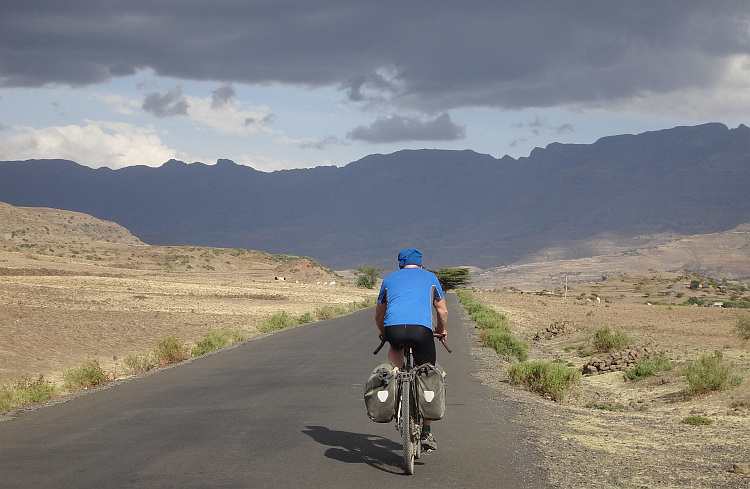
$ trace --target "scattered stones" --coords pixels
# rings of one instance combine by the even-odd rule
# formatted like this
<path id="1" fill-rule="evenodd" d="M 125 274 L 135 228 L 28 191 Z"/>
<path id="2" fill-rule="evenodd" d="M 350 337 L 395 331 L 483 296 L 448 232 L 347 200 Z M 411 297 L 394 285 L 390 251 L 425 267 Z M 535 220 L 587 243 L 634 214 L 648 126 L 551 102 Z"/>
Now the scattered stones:
<path id="1" fill-rule="evenodd" d="M 536 341 L 553 339 L 558 336 L 578 332 L 578 327 L 577 329 L 571 321 L 557 321 L 542 331 L 536 333 L 536 334 L 532 339 Z"/>
<path id="2" fill-rule="evenodd" d="M 583 375 L 595 375 L 628 369 L 634 367 L 636 363 L 649 359 L 658 354 L 656 350 L 646 347 L 641 347 L 637 348 L 632 346 L 622 351 L 608 354 L 606 356 L 602 355 L 598 355 L 591 358 L 582 368 Z"/>

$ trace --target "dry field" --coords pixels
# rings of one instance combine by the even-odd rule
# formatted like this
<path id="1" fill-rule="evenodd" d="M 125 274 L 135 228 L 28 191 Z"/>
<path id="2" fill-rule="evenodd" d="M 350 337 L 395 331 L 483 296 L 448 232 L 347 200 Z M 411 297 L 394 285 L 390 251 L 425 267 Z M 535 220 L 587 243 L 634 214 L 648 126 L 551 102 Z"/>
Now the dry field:
<path id="1" fill-rule="evenodd" d="M 578 345 L 590 345 L 594 331 L 604 326 L 627 331 L 638 345 L 647 345 L 662 351 L 677 364 L 674 370 L 635 382 L 626 382 L 621 372 L 584 377 L 579 395 L 561 406 L 533 394 L 508 387 L 507 376 L 485 369 L 483 379 L 520 402 L 523 407 L 519 420 L 535 428 L 535 440 L 544 455 L 552 478 L 560 487 L 687 488 L 750 487 L 750 476 L 731 473 L 735 463 L 750 463 L 750 343 L 742 340 L 732 332 L 741 310 L 724 308 L 647 305 L 646 293 L 663 301 L 683 302 L 688 296 L 704 294 L 688 290 L 690 279 L 675 283 L 676 274 L 653 274 L 648 276 L 615 278 L 569 291 L 566 297 L 515 291 L 474 292 L 474 296 L 480 303 L 506 315 L 515 334 L 531 343 L 531 360 L 559 360 L 580 368 L 588 359 L 577 356 Z M 684 395 L 685 382 L 680 370 L 690 361 L 718 350 L 734 365 L 734 371 L 745 378 L 736 389 L 691 399 Z M 549 340 L 531 340 L 534 335 L 555 323 L 569 321 L 578 331 Z M 686 416 L 699 415 L 713 420 L 712 425 L 692 426 L 680 423 Z M 620 406 L 624 408 L 611 411 L 584 407 L 590 401 L 605 406 Z M 495 370 L 502 371 L 503 362 L 495 359 Z M 598 303 L 590 298 L 597 295 L 603 299 Z M 676 294 L 683 291 L 685 296 L 676 299 Z"/>

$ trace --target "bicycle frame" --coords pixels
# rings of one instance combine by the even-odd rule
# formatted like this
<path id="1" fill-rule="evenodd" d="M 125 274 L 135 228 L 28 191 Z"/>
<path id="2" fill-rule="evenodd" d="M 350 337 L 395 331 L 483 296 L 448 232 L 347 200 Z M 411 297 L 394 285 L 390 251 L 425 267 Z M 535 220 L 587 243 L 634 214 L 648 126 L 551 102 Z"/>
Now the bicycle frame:
<path id="1" fill-rule="evenodd" d="M 419 408 L 415 366 L 413 364 L 412 345 L 407 343 L 404 347 L 404 364 L 399 370 L 397 377 L 398 386 L 397 391 L 396 422 L 396 429 L 402 434 L 404 467 L 407 474 L 412 475 L 414 468 L 414 460 L 421 457 L 421 431 L 424 420 Z M 433 334 L 434 337 L 440 338 L 441 342 L 448 352 L 452 352 L 445 340 L 445 335 Z M 383 338 L 380 345 L 373 353 L 377 354 L 386 342 Z"/>

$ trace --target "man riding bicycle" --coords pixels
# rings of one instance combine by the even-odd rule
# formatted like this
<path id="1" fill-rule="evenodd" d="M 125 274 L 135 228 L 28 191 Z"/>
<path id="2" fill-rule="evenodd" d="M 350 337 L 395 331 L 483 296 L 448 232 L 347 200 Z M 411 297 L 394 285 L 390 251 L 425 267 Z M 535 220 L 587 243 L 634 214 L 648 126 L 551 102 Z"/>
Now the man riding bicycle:
<path id="1" fill-rule="evenodd" d="M 399 270 L 390 274 L 383 280 L 376 307 L 375 319 L 379 332 L 380 339 L 388 341 L 390 345 L 388 359 L 399 369 L 404 363 L 404 342 L 409 341 L 412 345 L 414 364 L 419 365 L 427 363 L 436 364 L 436 351 L 433 332 L 447 336 L 446 327 L 448 313 L 443 291 L 435 274 L 422 268 L 422 254 L 418 249 L 409 248 L 401 251 L 398 256 Z M 427 450 L 435 450 L 437 445 L 430 427 L 430 421 L 426 420 L 422 428 L 421 444 Z"/>

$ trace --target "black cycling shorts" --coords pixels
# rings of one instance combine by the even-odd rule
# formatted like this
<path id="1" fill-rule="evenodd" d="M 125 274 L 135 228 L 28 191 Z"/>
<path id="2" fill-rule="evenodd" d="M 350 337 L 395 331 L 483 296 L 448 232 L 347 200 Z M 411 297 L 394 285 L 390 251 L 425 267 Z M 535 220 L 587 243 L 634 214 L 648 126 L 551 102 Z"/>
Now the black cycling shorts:
<path id="1" fill-rule="evenodd" d="M 385 338 L 394 349 L 399 350 L 404 348 L 405 343 L 411 343 L 413 355 L 415 365 L 421 365 L 427 363 L 435 365 L 436 361 L 436 351 L 432 329 L 419 325 L 394 325 L 385 327 Z"/>

